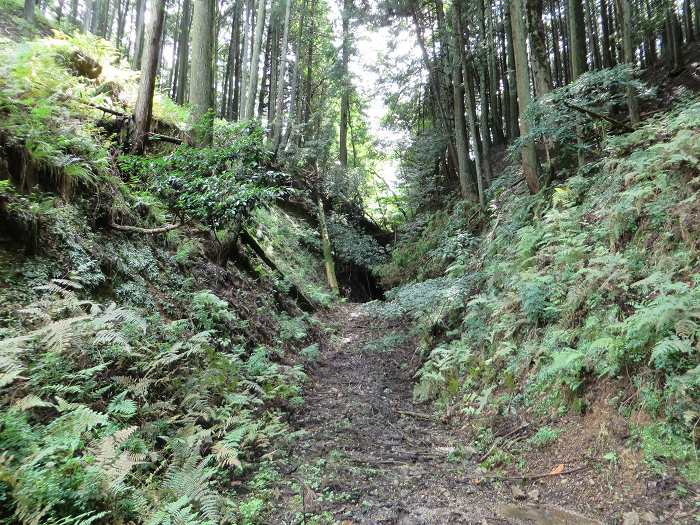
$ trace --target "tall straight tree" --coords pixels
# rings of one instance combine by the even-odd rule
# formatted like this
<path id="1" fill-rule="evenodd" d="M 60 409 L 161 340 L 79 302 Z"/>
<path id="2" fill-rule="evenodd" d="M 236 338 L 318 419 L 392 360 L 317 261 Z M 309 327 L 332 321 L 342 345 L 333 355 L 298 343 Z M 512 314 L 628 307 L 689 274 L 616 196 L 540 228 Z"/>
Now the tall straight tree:
<path id="1" fill-rule="evenodd" d="M 251 60 L 249 82 L 247 89 L 245 111 L 243 118 L 248 119 L 254 118 L 254 112 L 257 88 L 258 86 L 258 73 L 260 56 L 261 54 L 265 16 L 266 0 L 258 0 L 255 32 Z"/>
<path id="2" fill-rule="evenodd" d="M 24 0 L 24 18 L 29 22 L 33 22 L 35 17 L 35 0 Z"/>
<path id="3" fill-rule="evenodd" d="M 287 52 L 292 4 L 292 0 L 286 0 L 282 42 L 280 53 L 279 67 L 277 75 L 277 82 L 275 106 L 272 129 L 272 151 L 276 154 L 279 148 L 281 142 L 284 95 L 284 81 L 287 65 Z"/>
<path id="4" fill-rule="evenodd" d="M 541 96 L 547 93 L 551 90 L 551 76 L 546 41 L 545 31 L 543 21 L 543 0 L 525 0 L 527 26 L 532 56 L 531 58 L 536 95 Z"/>
<path id="5" fill-rule="evenodd" d="M 214 24 L 214 0 L 194 0 L 192 28 L 191 72 L 189 86 L 190 102 L 192 106 L 193 144 L 200 146 L 207 146 L 212 143 L 213 135 L 213 119 L 214 97 L 212 80 L 213 76 L 213 46 Z"/>
<path id="6" fill-rule="evenodd" d="M 177 76 L 175 80 L 175 99 L 178 104 L 183 104 L 186 99 L 186 90 L 188 66 L 190 30 L 191 22 L 191 0 L 183 0 L 183 10 L 181 18 L 181 23 L 179 32 Z"/>
<path id="7" fill-rule="evenodd" d="M 587 64 L 586 43 L 584 14 L 582 0 L 568 0 L 568 9 L 570 44 L 570 53 L 572 80 L 576 80 L 580 75 L 587 71 Z"/>
<path id="8" fill-rule="evenodd" d="M 468 155 L 464 97 L 465 93 L 464 76 L 463 72 L 464 50 L 463 35 L 459 2 L 455 2 L 452 7 L 452 24 L 453 28 L 452 35 L 453 51 L 452 55 L 453 67 L 452 75 L 453 85 L 453 107 L 455 115 L 455 136 L 458 164 L 458 173 L 461 193 L 462 197 L 472 200 L 478 199 L 481 206 L 485 205 L 482 184 L 477 183 L 477 197 L 475 198 L 473 185 L 470 175 L 470 164 Z M 474 141 L 474 151 L 476 162 L 477 177 L 481 179 L 481 158 L 475 140 L 475 126 L 470 112 L 469 119 L 472 130 L 472 141 Z"/>
<path id="9" fill-rule="evenodd" d="M 146 0 L 137 0 L 136 6 L 135 27 L 134 55 L 133 60 L 133 64 L 135 68 L 140 68 L 142 58 L 144 35 L 144 26 L 145 16 Z"/>
<path id="10" fill-rule="evenodd" d="M 342 21 L 342 78 L 339 132 L 339 160 L 342 168 L 347 170 L 348 158 L 347 140 L 348 130 L 348 123 L 350 108 L 350 88 L 351 90 L 349 75 L 350 34 L 349 27 L 350 14 L 352 7 L 352 0 L 344 0 L 343 4 Z"/>
<path id="11" fill-rule="evenodd" d="M 524 115 L 531 101 L 526 38 L 525 32 L 523 0 L 511 0 L 511 15 L 517 84 L 520 133 L 524 138 L 528 133 L 529 127 Z M 522 145 L 522 167 L 528 188 L 532 194 L 539 192 L 539 183 L 537 173 L 537 160 L 535 146 L 530 140 Z"/>
<path id="12" fill-rule="evenodd" d="M 625 62 L 631 66 L 635 65 L 635 55 L 633 41 L 632 12 L 632 8 L 630 0 L 617 0 L 618 8 L 622 18 L 621 22 L 623 37 L 623 50 Z M 630 120 L 633 125 L 638 124 L 640 120 L 638 100 L 633 88 L 629 85 L 626 90 L 626 95 Z"/>
<path id="13" fill-rule="evenodd" d="M 135 138 L 131 148 L 134 153 L 143 153 L 152 115 L 153 99 L 158 61 L 165 9 L 165 0 L 150 0 L 150 22 L 146 31 L 144 56 L 142 61 L 141 74 L 137 99 L 134 112 Z"/>

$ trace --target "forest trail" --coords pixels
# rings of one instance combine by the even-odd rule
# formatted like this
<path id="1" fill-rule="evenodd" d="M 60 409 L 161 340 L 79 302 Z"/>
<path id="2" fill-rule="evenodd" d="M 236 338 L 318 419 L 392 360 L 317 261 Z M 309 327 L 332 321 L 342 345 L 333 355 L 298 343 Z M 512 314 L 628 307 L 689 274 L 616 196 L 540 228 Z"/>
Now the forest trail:
<path id="1" fill-rule="evenodd" d="M 287 485 L 279 492 L 274 523 L 295 524 L 394 524 L 398 525 L 538 523 L 579 525 L 599 522 L 564 510 L 537 505 L 515 505 L 509 489 L 494 491 L 492 484 L 476 484 L 469 478 L 476 473 L 476 461 L 468 461 L 469 454 L 480 455 L 469 447 L 465 432 L 435 419 L 412 400 L 413 376 L 419 364 L 409 326 L 403 321 L 371 318 L 360 304 L 344 304 L 334 308 L 324 321 L 337 329 L 330 345 L 322 350 L 306 390 L 304 407 L 297 415 L 292 424 L 304 434 L 288 450 Z"/>

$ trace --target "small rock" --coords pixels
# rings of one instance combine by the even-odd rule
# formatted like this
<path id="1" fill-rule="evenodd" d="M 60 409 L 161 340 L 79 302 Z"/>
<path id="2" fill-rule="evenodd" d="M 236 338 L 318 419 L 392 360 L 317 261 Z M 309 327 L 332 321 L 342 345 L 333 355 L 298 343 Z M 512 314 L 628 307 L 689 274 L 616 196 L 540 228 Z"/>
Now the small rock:
<path id="1" fill-rule="evenodd" d="M 511 487 L 511 489 L 512 495 L 514 499 L 519 500 L 525 500 L 527 497 L 526 493 L 519 487 L 515 485 Z"/>
<path id="2" fill-rule="evenodd" d="M 531 500 L 535 502 L 539 501 L 539 490 L 535 488 L 527 492 L 527 497 Z"/>
<path id="3" fill-rule="evenodd" d="M 629 512 L 623 513 L 623 525 L 640 525 L 640 519 L 639 514 L 635 511 L 631 511 Z"/>
<path id="4" fill-rule="evenodd" d="M 652 524 L 654 523 L 658 523 L 658 519 L 656 515 L 655 515 L 651 512 L 648 511 L 641 514 L 640 517 L 642 521 L 643 522 Z"/>

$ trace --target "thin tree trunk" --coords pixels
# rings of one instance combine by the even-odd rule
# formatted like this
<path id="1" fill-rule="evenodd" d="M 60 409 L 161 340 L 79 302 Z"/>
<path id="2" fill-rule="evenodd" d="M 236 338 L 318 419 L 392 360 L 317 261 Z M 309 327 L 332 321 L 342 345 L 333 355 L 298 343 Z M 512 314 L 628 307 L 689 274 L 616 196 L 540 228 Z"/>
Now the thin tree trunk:
<path id="1" fill-rule="evenodd" d="M 271 51 L 273 27 L 271 18 L 267 29 L 267 33 L 265 49 L 263 61 L 263 75 L 260 84 L 260 88 L 258 91 L 258 98 L 257 119 L 261 122 L 264 109 L 264 104 L 266 91 L 268 88 L 267 83 L 270 79 L 270 71 Z"/>
<path id="2" fill-rule="evenodd" d="M 280 144 L 282 131 L 284 92 L 285 76 L 287 64 L 287 52 L 292 4 L 292 0 L 286 0 L 285 16 L 284 21 L 282 43 L 280 53 L 279 69 L 277 75 L 277 82 L 275 106 L 274 116 L 272 130 L 272 151 L 277 155 Z"/>
<path id="3" fill-rule="evenodd" d="M 441 100 L 439 83 L 436 77 L 435 71 L 428 54 L 415 6 L 412 10 L 412 16 L 419 46 L 425 67 L 429 73 L 430 87 L 432 91 L 433 100 L 437 107 L 439 116 L 438 122 L 442 123 L 443 132 L 448 139 L 448 154 L 449 160 L 456 169 L 458 168 L 458 161 L 454 145 L 451 136 L 451 130 L 448 117 Z"/>
<path id="4" fill-rule="evenodd" d="M 452 7 L 453 21 L 453 51 L 452 55 L 453 69 L 452 75 L 453 83 L 453 108 L 455 115 L 455 139 L 457 152 L 460 188 L 462 197 L 471 200 L 476 200 L 469 172 L 470 164 L 468 156 L 466 127 L 465 123 L 464 88 L 462 81 L 463 55 L 464 51 L 461 22 L 461 13 L 456 2 Z M 480 154 L 474 147 L 478 177 L 480 177 Z M 477 191 L 477 197 L 482 207 L 485 205 L 483 193 Z"/>
<path id="5" fill-rule="evenodd" d="M 622 16 L 623 45 L 625 62 L 633 68 L 635 61 L 633 41 L 632 12 L 632 8 L 630 4 L 630 0 L 617 0 L 618 4 L 618 9 Z M 638 124 L 640 120 L 639 109 L 637 98 L 632 87 L 627 87 L 626 94 L 629 114 L 632 125 Z"/>
<path id="6" fill-rule="evenodd" d="M 319 225 L 325 269 L 328 285 L 335 294 L 339 294 L 339 288 L 335 270 L 335 266 L 333 257 L 332 246 L 327 227 L 323 201 L 319 192 L 317 189 L 317 201 Z"/>
<path id="7" fill-rule="evenodd" d="M 523 7 L 522 0 L 511 0 L 511 16 L 513 32 L 513 40 L 517 81 L 517 87 L 519 107 L 519 119 L 521 136 L 526 137 L 529 130 L 529 126 L 524 116 L 531 99 L 529 84 L 528 64 Z M 526 141 L 522 147 L 522 167 L 528 188 L 532 194 L 539 192 L 539 183 L 537 173 L 537 162 L 535 146 L 531 141 Z"/>
<path id="8" fill-rule="evenodd" d="M 151 18 L 145 39 L 146 45 L 134 115 L 135 137 L 132 147 L 133 153 L 142 153 L 145 147 L 146 138 L 149 130 L 152 113 L 154 88 L 155 89 L 156 74 L 158 67 L 159 47 L 163 25 L 165 9 L 165 0 L 151 0 Z"/>
<path id="9" fill-rule="evenodd" d="M 507 39 L 507 51 L 508 79 L 510 91 L 508 102 L 511 119 L 509 123 L 511 140 L 516 139 L 519 135 L 518 115 L 519 113 L 518 105 L 517 84 L 515 64 L 515 58 L 513 42 L 512 20 L 511 11 L 511 0 L 505 0 L 505 31 Z"/>
<path id="10" fill-rule="evenodd" d="M 250 119 L 254 118 L 254 111 L 258 81 L 258 68 L 262 45 L 263 31 L 265 19 L 265 14 L 266 0 L 258 0 L 256 20 L 256 24 L 252 54 L 251 59 L 251 65 L 249 83 L 247 88 L 245 112 L 243 116 L 244 119 Z"/>
<path id="11" fill-rule="evenodd" d="M 33 23 L 35 18 L 35 0 L 24 0 L 24 9 L 23 16 L 28 22 Z"/>
<path id="12" fill-rule="evenodd" d="M 339 136 L 339 160 L 343 170 L 347 170 L 348 160 L 347 137 L 348 131 L 348 123 L 350 108 L 350 90 L 349 69 L 348 71 L 350 42 L 349 25 L 350 11 L 352 7 L 352 0 L 344 0 L 343 6 L 342 19 L 342 87 L 340 109 Z"/>
<path id="13" fill-rule="evenodd" d="M 612 67 L 614 64 L 613 55 L 611 51 L 610 28 L 607 0 L 600 0 L 601 21 L 602 37 L 602 55 L 603 67 L 608 68 Z"/>
<path id="14" fill-rule="evenodd" d="M 134 53 L 133 64 L 136 69 L 140 69 L 142 56 L 144 36 L 144 19 L 146 4 L 146 0 L 137 0 L 136 7 Z"/>
<path id="15" fill-rule="evenodd" d="M 191 0 L 183 0 L 183 10 L 181 20 L 181 24 L 179 32 L 178 53 L 177 61 L 178 65 L 177 77 L 175 81 L 176 85 L 175 96 L 175 100 L 178 104 L 182 104 L 186 101 L 187 81 L 190 31 L 191 21 Z"/>
<path id="16" fill-rule="evenodd" d="M 592 51 L 593 67 L 597 71 L 602 68 L 602 60 L 599 43 L 598 25 L 597 22 L 598 19 L 594 0 L 582 0 L 585 2 L 587 26 L 589 44 Z"/>

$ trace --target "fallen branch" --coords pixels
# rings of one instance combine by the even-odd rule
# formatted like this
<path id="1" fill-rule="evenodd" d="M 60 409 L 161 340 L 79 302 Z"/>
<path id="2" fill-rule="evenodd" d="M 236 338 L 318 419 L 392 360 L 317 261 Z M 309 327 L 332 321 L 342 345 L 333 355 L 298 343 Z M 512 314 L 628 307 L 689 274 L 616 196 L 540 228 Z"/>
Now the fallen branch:
<path id="1" fill-rule="evenodd" d="M 563 475 L 567 475 L 586 470 L 591 468 L 591 464 L 560 472 L 550 472 L 542 474 L 535 474 L 516 476 L 484 476 L 467 478 L 467 480 L 471 481 L 484 479 L 492 481 L 509 481 L 532 480 Z"/>
<path id="2" fill-rule="evenodd" d="M 107 107 L 98 105 L 80 100 L 78 102 L 91 107 L 112 115 L 124 118 L 128 118 L 130 115 Z"/>
<path id="3" fill-rule="evenodd" d="M 478 463 L 481 463 L 487 459 L 497 446 L 500 442 L 513 435 L 516 434 L 530 426 L 530 422 L 521 426 L 502 436 L 497 437 L 492 445 L 486 453 L 479 459 Z"/>
<path id="4" fill-rule="evenodd" d="M 435 419 L 432 415 L 417 412 L 409 411 L 400 410 L 396 411 L 400 414 L 418 419 L 433 421 Z"/>
<path id="5" fill-rule="evenodd" d="M 161 227 L 155 228 L 144 228 L 133 226 L 123 225 L 117 224 L 113 221 L 109 223 L 110 227 L 119 231 L 151 235 L 165 233 L 172 230 L 176 229 L 182 226 L 182 223 L 165 225 Z"/>
<path id="6" fill-rule="evenodd" d="M 179 145 L 183 143 L 183 140 L 179 138 L 160 134 L 153 133 L 149 133 L 147 137 L 149 141 L 158 142 L 166 142 Z"/>
<path id="7" fill-rule="evenodd" d="M 278 266 L 265 252 L 263 248 L 258 242 L 253 235 L 243 227 L 240 232 L 240 238 L 243 243 L 249 246 L 258 257 L 271 269 L 286 279 L 285 274 Z M 290 292 L 296 299 L 302 308 L 307 311 L 317 311 L 317 305 L 309 298 L 305 294 L 298 286 L 290 281 Z"/>
<path id="8" fill-rule="evenodd" d="M 595 119 L 602 120 L 606 121 L 614 126 L 629 132 L 635 131 L 633 127 L 623 122 L 613 118 L 607 115 L 564 101 L 563 104 L 567 107 L 576 111 L 584 113 L 590 116 Z"/>

